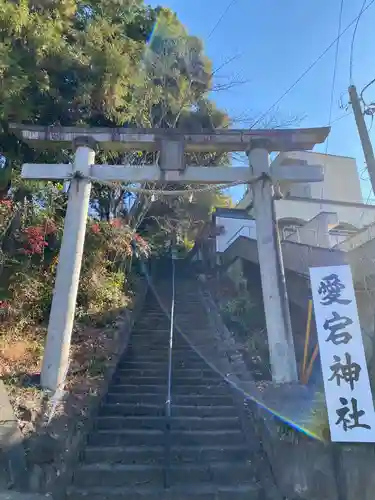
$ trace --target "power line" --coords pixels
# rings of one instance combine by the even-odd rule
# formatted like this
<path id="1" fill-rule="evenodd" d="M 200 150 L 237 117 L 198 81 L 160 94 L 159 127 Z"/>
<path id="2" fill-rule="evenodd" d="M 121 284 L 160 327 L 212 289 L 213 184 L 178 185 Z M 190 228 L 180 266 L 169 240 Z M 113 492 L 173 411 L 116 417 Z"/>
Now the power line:
<path id="1" fill-rule="evenodd" d="M 208 36 L 208 39 L 210 39 L 213 34 L 216 30 L 224 18 L 227 13 L 228 13 L 230 9 L 238 0 L 231 0 L 214 26 Z"/>
<path id="2" fill-rule="evenodd" d="M 361 101 L 365 104 L 364 102 L 363 95 L 366 90 L 372 85 L 375 83 L 375 79 L 372 79 L 362 90 L 360 94 Z"/>
<path id="3" fill-rule="evenodd" d="M 340 36 L 342 25 L 342 18 L 343 14 L 344 0 L 341 0 L 339 15 L 338 24 L 337 40 L 336 45 L 333 74 L 330 98 L 329 116 L 328 125 L 329 126 L 331 125 L 334 97 L 336 81 L 338 61 L 340 42 Z M 326 140 L 325 154 L 327 154 L 328 150 L 329 140 L 329 135 Z"/>
<path id="4" fill-rule="evenodd" d="M 261 120 L 281 102 L 298 84 L 316 65 L 329 51 L 333 47 L 337 41 L 337 39 L 342 37 L 373 4 L 374 4 L 375 0 L 371 0 L 369 4 L 365 7 L 359 16 L 358 16 L 343 30 L 339 36 L 334 39 L 331 43 L 305 71 L 301 75 L 281 96 L 280 98 L 276 100 L 274 104 L 267 109 L 253 124 L 250 129 L 254 128 Z"/>
<path id="5" fill-rule="evenodd" d="M 358 28 L 359 23 L 362 16 L 365 11 L 365 7 L 368 0 L 364 0 L 358 18 L 357 16 L 356 24 L 354 30 L 351 44 L 350 59 L 350 84 L 354 83 L 353 82 L 353 67 L 354 51 L 354 47 L 356 35 Z"/>
<path id="6" fill-rule="evenodd" d="M 332 125 L 340 121 L 344 118 L 349 116 L 352 115 L 352 112 L 348 112 L 344 114 L 339 117 L 338 117 L 332 121 L 330 125 Z"/>

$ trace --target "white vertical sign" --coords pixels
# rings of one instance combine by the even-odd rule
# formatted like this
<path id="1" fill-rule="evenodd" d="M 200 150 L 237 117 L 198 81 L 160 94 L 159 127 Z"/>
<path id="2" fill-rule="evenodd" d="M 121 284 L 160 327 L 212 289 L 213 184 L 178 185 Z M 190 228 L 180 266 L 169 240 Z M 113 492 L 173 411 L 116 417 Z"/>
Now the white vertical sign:
<path id="1" fill-rule="evenodd" d="M 362 338 L 351 271 L 348 265 L 310 268 L 311 283 L 317 330 L 327 406 L 332 442 L 375 442 L 375 417 L 374 406 Z"/>

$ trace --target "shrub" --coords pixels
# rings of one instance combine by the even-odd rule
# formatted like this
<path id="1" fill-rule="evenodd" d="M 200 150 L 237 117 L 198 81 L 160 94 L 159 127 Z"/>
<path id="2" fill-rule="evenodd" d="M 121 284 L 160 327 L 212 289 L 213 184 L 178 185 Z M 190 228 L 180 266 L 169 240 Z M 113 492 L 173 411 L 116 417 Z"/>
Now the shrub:
<path id="1" fill-rule="evenodd" d="M 54 282 L 54 276 L 47 272 L 40 272 L 36 269 L 29 269 L 28 273 L 20 272 L 13 275 L 11 279 L 10 291 L 11 293 L 12 315 L 14 319 L 26 324 L 43 322 L 48 319 L 52 298 Z"/>
<path id="2" fill-rule="evenodd" d="M 111 318 L 114 314 L 118 313 L 118 309 L 125 307 L 127 303 L 127 297 L 125 293 L 125 274 L 120 271 L 111 271 L 104 266 L 102 267 L 93 269 L 81 278 L 77 301 L 77 314 L 80 319 L 85 321 L 90 320 L 96 323 L 105 321 L 106 318 Z"/>
<path id="3" fill-rule="evenodd" d="M 247 290 L 242 289 L 240 293 L 221 305 L 221 313 L 224 321 L 232 332 L 237 341 L 241 344 L 245 359 L 256 380 L 270 379 L 269 349 L 268 346 L 267 332 L 265 326 L 265 321 L 264 312 L 262 306 L 253 299 Z"/>
<path id="4" fill-rule="evenodd" d="M 264 312 L 253 300 L 249 293 L 243 290 L 240 294 L 224 303 L 221 307 L 222 314 L 225 321 L 236 325 L 238 329 L 238 333 L 242 333 L 246 338 L 251 330 L 264 327 Z"/>

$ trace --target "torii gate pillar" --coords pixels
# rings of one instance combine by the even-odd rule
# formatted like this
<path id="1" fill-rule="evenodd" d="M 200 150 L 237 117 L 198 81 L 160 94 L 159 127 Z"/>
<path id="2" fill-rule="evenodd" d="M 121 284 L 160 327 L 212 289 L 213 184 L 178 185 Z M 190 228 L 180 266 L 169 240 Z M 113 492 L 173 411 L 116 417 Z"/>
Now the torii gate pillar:
<path id="1" fill-rule="evenodd" d="M 53 296 L 41 373 L 41 384 L 43 388 L 55 391 L 60 389 L 65 380 L 69 364 L 69 357 L 79 281 L 83 252 L 91 188 L 91 183 L 89 179 L 91 166 L 95 163 L 94 145 L 87 142 L 87 138 L 75 141 L 74 145 L 76 149 L 73 166 L 73 177 L 70 185 L 68 202 L 64 225 L 64 236 L 62 240 L 58 263 L 54 292 Z"/>
<path id="2" fill-rule="evenodd" d="M 251 172 L 256 176 L 264 175 L 262 179 L 251 185 L 256 221 L 258 255 L 260 268 L 262 289 L 270 356 L 270 363 L 272 374 L 272 380 L 277 383 L 294 382 L 298 381 L 298 376 L 288 299 L 280 241 L 275 214 L 273 186 L 270 176 L 270 166 L 269 153 L 266 141 L 252 141 L 248 156 Z"/>

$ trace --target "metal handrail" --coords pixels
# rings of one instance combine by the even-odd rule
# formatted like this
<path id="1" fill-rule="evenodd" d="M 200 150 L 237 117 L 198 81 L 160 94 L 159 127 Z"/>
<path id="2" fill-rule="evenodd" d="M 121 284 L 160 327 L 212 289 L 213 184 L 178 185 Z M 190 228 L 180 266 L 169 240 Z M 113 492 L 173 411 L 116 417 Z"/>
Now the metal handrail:
<path id="1" fill-rule="evenodd" d="M 249 239 L 250 237 L 250 227 L 246 225 L 243 225 L 227 242 L 228 246 L 229 246 L 239 233 L 245 228 L 247 228 L 249 231 Z"/>
<path id="2" fill-rule="evenodd" d="M 176 324 L 173 318 L 174 328 L 178 331 L 181 336 L 198 356 L 233 389 L 239 393 L 244 400 L 255 402 L 261 408 L 271 413 L 278 419 L 287 424 L 291 424 L 290 417 L 284 417 L 273 401 L 269 401 L 257 387 L 240 378 L 235 374 L 231 372 L 225 372 L 220 368 L 203 352 L 201 347 L 194 345 L 191 338 L 186 334 L 178 323 Z M 159 305 L 166 316 L 171 315 L 159 295 L 152 280 L 143 264 L 144 271 L 149 287 L 152 290 Z M 299 431 L 322 442 L 326 442 L 326 438 L 319 433 L 309 430 L 305 424 L 298 424 L 293 420 L 293 426 Z"/>
<path id="3" fill-rule="evenodd" d="M 174 328 L 175 298 L 175 260 L 176 256 L 172 249 L 172 295 L 170 317 L 170 324 L 168 356 L 168 367 L 167 390 L 167 395 L 165 405 L 165 456 L 164 479 L 164 487 L 169 489 L 170 455 L 171 419 L 172 382 L 172 370 L 173 350 Z"/>

